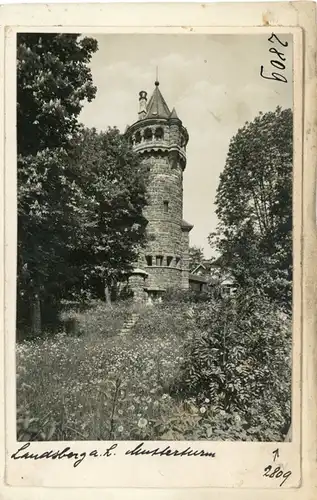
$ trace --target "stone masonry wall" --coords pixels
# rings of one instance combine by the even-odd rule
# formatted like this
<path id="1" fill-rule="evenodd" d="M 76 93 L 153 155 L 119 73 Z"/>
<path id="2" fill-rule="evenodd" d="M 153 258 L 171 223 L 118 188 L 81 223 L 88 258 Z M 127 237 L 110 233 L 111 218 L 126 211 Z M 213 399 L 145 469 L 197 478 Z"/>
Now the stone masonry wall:
<path id="1" fill-rule="evenodd" d="M 181 225 L 183 208 L 182 187 L 182 171 L 179 165 L 172 167 L 170 163 L 168 155 L 161 152 L 158 154 L 152 154 L 142 160 L 151 167 L 148 190 L 148 198 L 149 204 L 146 208 L 144 213 L 148 220 L 147 234 L 149 239 L 146 250 L 142 252 L 143 254 L 143 267 L 153 277 L 149 279 L 150 286 L 156 287 L 169 286 L 181 286 L 181 274 L 180 270 L 183 250 Z M 162 266 L 155 267 L 157 255 L 163 257 Z M 152 256 L 152 267 L 147 265 L 146 256 Z M 168 202 L 168 207 L 164 206 L 164 202 Z"/>
<path id="2" fill-rule="evenodd" d="M 189 235 L 188 231 L 183 231 L 182 234 L 182 269 L 183 267 L 182 276 L 182 289 L 188 289 L 189 287 Z"/>
<path id="3" fill-rule="evenodd" d="M 188 232 L 182 232 L 183 204 L 183 169 L 186 163 L 186 144 L 189 137 L 179 118 L 173 117 L 167 119 L 158 117 L 149 119 L 141 119 L 130 127 L 130 139 L 135 151 L 142 155 L 142 161 L 149 167 L 148 204 L 143 213 L 148 220 L 147 232 L 148 240 L 146 248 L 141 250 L 138 261 L 137 266 L 147 272 L 148 276 L 145 282 L 145 287 L 154 290 L 163 290 L 169 287 L 188 288 Z M 141 282 L 132 283 L 140 289 Z"/>
<path id="4" fill-rule="evenodd" d="M 179 288 L 181 283 L 182 275 L 182 269 L 178 268 L 164 267 L 156 267 L 155 266 L 146 268 L 148 275 L 147 279 L 145 281 L 145 286 L 150 289 L 154 289 L 165 290 L 170 287 Z"/>

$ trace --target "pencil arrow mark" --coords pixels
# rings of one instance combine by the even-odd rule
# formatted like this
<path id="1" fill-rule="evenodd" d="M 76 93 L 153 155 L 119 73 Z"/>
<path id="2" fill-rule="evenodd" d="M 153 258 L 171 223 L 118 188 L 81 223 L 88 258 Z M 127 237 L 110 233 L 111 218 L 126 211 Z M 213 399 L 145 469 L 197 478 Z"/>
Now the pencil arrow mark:
<path id="1" fill-rule="evenodd" d="M 279 450 L 278 448 L 272 452 L 273 454 L 273 461 L 275 461 L 277 457 L 278 459 L 279 455 Z"/>

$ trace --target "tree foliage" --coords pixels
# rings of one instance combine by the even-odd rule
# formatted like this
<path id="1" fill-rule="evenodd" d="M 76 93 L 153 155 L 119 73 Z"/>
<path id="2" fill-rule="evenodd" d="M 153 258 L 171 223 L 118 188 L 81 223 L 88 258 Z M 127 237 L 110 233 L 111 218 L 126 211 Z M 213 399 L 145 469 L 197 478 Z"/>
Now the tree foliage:
<path id="1" fill-rule="evenodd" d="M 116 128 L 110 128 L 105 132 L 98 133 L 93 129 L 83 129 L 74 144 L 72 163 L 76 177 L 76 181 L 81 193 L 81 204 L 78 219 L 80 228 L 70 255 L 70 260 L 80 268 L 80 277 L 82 284 L 99 297 L 103 297 L 105 288 L 110 288 L 132 269 L 133 263 L 136 259 L 141 245 L 145 242 L 145 232 L 147 221 L 143 215 L 143 209 L 146 204 L 146 191 L 147 169 L 140 163 L 139 158 L 132 150 L 128 142 Z"/>
<path id="2" fill-rule="evenodd" d="M 289 316 L 279 310 L 267 296 L 251 289 L 243 289 L 238 292 L 234 299 L 211 300 L 207 308 L 205 304 L 197 304 L 193 311 L 196 327 L 196 334 L 188 344 L 181 379 L 181 390 L 188 395 L 193 395 L 199 404 L 206 406 L 205 401 L 211 404 L 214 412 L 222 411 L 229 415 L 237 414 L 247 435 L 256 440 L 280 440 L 290 421 L 291 375 L 291 321 Z M 227 435 L 228 428 L 223 433 Z"/>
<path id="3" fill-rule="evenodd" d="M 51 295 L 51 301 L 58 300 L 58 294 L 56 289 L 61 290 L 65 275 L 65 253 L 73 230 L 73 207 L 78 202 L 75 184 L 68 182 L 69 176 L 67 151 L 73 138 L 79 131 L 78 117 L 85 100 L 91 101 L 97 89 L 93 86 L 91 72 L 87 65 L 92 55 L 97 49 L 97 42 L 90 38 L 81 38 L 76 34 L 61 34 L 21 33 L 17 39 L 17 131 L 18 155 L 18 314 L 28 322 L 32 321 L 34 331 L 40 333 L 41 305 L 46 296 Z"/>
<path id="4" fill-rule="evenodd" d="M 29 34 L 18 35 L 18 101 L 17 106 L 18 150 L 18 309 L 19 321 L 33 325 L 33 330 L 38 334 L 41 328 L 41 309 L 48 320 L 48 310 L 56 311 L 61 300 L 77 294 L 104 294 L 104 287 L 128 271 L 135 256 L 137 244 L 141 244 L 146 223 L 141 213 L 145 203 L 145 182 L 137 156 L 132 151 L 125 138 L 114 128 L 102 133 L 86 129 L 77 120 L 85 100 L 90 102 L 96 91 L 88 64 L 92 55 L 98 48 L 95 40 L 67 34 Z"/>
<path id="5" fill-rule="evenodd" d="M 68 147 L 70 138 L 78 129 L 78 123 L 77 118 L 85 101 L 91 101 L 95 96 L 97 88 L 93 85 L 91 71 L 88 65 L 92 55 L 98 49 L 96 40 L 86 37 L 80 38 L 78 34 L 20 33 L 18 37 L 17 44 L 17 130 L 18 152 L 23 155 L 36 155 L 38 151 L 60 147 Z"/>
<path id="6" fill-rule="evenodd" d="M 204 255 L 203 248 L 195 246 L 191 246 L 189 249 L 189 270 L 191 271 L 195 269 L 199 264 L 203 263 L 204 259 Z"/>
<path id="7" fill-rule="evenodd" d="M 274 112 L 262 113 L 251 123 L 247 123 L 236 134 L 231 141 L 224 171 L 221 175 L 216 197 L 217 213 L 219 220 L 217 231 L 209 236 L 209 241 L 221 255 L 222 266 L 229 268 L 241 286 L 252 286 L 264 288 L 269 295 L 286 304 L 291 304 L 292 257 L 292 169 L 293 159 L 292 136 L 292 113 L 290 109 L 283 110 L 278 107 Z"/>

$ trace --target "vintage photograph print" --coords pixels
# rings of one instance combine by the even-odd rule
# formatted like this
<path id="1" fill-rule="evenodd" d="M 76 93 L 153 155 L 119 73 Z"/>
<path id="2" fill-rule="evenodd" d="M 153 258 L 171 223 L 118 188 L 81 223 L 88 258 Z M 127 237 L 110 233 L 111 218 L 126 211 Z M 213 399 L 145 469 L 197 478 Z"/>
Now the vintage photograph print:
<path id="1" fill-rule="evenodd" d="M 16 346 L 17 441 L 139 441 L 132 453 L 141 454 L 148 441 L 232 441 L 279 442 L 291 439 L 292 379 L 292 300 L 293 58 L 292 35 L 263 32 L 259 34 L 115 34 L 17 33 L 17 120 L 18 236 Z M 184 455 L 194 452 L 183 446 Z"/>

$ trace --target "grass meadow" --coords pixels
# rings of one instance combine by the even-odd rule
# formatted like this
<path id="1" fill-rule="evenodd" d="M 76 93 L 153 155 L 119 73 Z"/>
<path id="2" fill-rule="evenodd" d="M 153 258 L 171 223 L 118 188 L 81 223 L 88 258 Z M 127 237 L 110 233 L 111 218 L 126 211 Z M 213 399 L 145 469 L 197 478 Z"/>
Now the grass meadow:
<path id="1" fill-rule="evenodd" d="M 69 311 L 64 316 L 78 325 L 72 333 L 61 332 L 17 343 L 17 431 L 19 441 L 42 440 L 258 440 L 283 440 L 283 427 L 290 411 L 290 359 L 288 338 L 290 330 L 283 321 L 281 332 L 277 334 L 277 323 L 267 323 L 267 317 L 260 312 L 266 323 L 247 321 L 236 324 L 237 314 L 226 315 L 222 306 L 210 303 L 189 307 L 187 303 L 168 303 L 139 307 L 123 300 L 110 306 L 102 302 L 93 304 L 90 309 L 83 312 Z M 133 312 L 140 316 L 129 334 L 120 335 L 123 326 Z M 254 332 L 255 327 L 261 330 L 260 335 L 249 335 L 247 329 Z M 275 368 L 269 372 L 266 358 Z M 241 337 L 242 327 L 246 337 Z"/>

